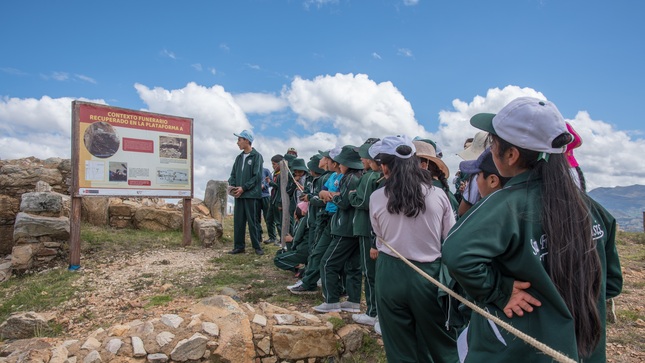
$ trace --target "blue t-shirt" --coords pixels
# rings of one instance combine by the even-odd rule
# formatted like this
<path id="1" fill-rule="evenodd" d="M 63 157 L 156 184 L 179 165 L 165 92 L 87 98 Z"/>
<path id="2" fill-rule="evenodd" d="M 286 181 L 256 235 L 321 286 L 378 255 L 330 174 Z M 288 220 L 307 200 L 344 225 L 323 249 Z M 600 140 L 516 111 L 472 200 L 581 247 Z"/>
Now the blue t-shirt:
<path id="1" fill-rule="evenodd" d="M 264 199 L 266 196 L 266 198 L 270 197 L 270 187 L 269 182 L 265 181 L 267 177 L 271 178 L 271 173 L 268 168 L 263 168 L 263 175 L 261 185 L 261 195 Z"/>
<path id="2" fill-rule="evenodd" d="M 339 192 L 340 182 L 344 174 L 335 172 L 328 178 L 323 187 L 323 190 L 327 190 L 331 192 Z M 330 213 L 335 213 L 338 207 L 332 202 L 327 202 L 325 208 L 326 211 Z"/>

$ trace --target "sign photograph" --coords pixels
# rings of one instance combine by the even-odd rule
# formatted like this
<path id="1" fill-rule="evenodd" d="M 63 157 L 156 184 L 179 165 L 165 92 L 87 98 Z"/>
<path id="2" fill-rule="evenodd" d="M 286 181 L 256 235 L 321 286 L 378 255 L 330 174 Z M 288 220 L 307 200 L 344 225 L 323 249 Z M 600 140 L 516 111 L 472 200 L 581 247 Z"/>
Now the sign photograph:
<path id="1" fill-rule="evenodd" d="M 75 196 L 135 196 L 181 198 L 188 198 L 193 196 L 193 138 L 192 119 L 180 117 L 126 109 L 78 101 L 72 103 L 72 162 L 75 167 L 73 186 Z"/>

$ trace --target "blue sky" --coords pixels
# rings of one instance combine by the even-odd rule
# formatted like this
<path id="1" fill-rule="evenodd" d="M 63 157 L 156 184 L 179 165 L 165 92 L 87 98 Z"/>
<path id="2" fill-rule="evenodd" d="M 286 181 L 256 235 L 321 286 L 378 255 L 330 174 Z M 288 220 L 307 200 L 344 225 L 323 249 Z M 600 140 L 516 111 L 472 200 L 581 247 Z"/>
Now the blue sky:
<path id="1" fill-rule="evenodd" d="M 638 106 L 645 97 L 645 60 L 644 23 L 645 3 L 640 1 L 516 0 L 489 1 L 368 0 L 184 1 L 1 1 L 0 5 L 0 32 L 4 35 L 0 52 L 0 158 L 69 156 L 70 101 L 76 99 L 195 118 L 195 197 L 200 197 L 208 179 L 226 179 L 237 151 L 232 133 L 249 127 L 257 134 L 255 146 L 267 159 L 293 145 L 307 158 L 319 149 L 345 144 L 359 144 L 368 137 L 400 133 L 433 138 L 439 143 L 452 172 L 461 160 L 455 156 L 466 138 L 476 133 L 468 124 L 469 117 L 478 112 L 496 112 L 516 96 L 528 95 L 551 99 L 583 137 L 583 146 L 576 153 L 593 187 L 637 184 L 645 184 L 645 169 L 635 156 L 645 151 L 644 130 Z"/>

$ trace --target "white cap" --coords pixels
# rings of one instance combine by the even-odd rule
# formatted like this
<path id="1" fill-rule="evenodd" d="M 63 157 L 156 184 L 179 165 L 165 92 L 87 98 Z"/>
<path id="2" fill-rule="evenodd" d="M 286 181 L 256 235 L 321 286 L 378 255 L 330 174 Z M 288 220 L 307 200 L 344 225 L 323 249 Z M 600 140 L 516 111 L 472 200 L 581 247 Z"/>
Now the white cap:
<path id="1" fill-rule="evenodd" d="M 415 145 L 413 144 L 412 139 L 405 135 L 398 135 L 396 136 L 387 136 L 373 144 L 369 149 L 369 153 L 372 158 L 375 158 L 378 154 L 382 153 L 391 155 L 396 156 L 400 158 L 406 159 L 411 157 L 416 151 Z M 397 150 L 398 146 L 409 146 L 412 150 L 410 154 L 400 154 Z"/>
<path id="2" fill-rule="evenodd" d="M 512 101 L 496 114 L 481 113 L 472 117 L 470 121 L 471 125 L 495 135 L 516 146 L 524 149 L 547 153 L 557 154 L 566 152 L 566 145 L 559 147 L 553 147 L 552 141 L 563 133 L 568 133 L 565 121 L 556 106 L 551 102 L 529 97 L 521 97 Z"/>
<path id="3" fill-rule="evenodd" d="M 489 133 L 485 131 L 479 131 L 474 137 L 472 142 L 470 146 L 457 154 L 459 156 L 464 160 L 475 160 L 481 155 L 488 145 L 487 144 L 488 137 Z"/>

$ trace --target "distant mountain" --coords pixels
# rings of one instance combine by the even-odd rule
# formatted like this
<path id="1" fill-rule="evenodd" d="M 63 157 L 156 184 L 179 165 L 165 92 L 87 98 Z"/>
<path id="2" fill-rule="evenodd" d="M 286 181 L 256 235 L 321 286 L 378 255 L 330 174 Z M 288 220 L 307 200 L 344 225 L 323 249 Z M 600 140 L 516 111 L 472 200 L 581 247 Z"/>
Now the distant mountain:
<path id="1" fill-rule="evenodd" d="M 610 212 L 616 219 L 620 229 L 625 231 L 638 232 L 643 232 L 643 212 L 645 212 L 645 185 L 632 185 L 632 186 L 608 188 L 597 188 L 587 193 Z"/>

